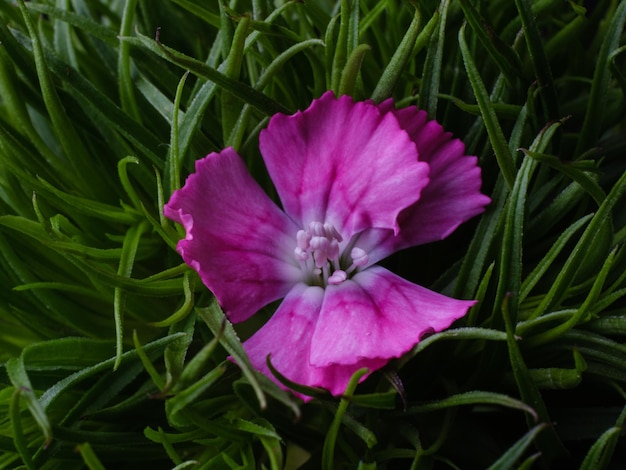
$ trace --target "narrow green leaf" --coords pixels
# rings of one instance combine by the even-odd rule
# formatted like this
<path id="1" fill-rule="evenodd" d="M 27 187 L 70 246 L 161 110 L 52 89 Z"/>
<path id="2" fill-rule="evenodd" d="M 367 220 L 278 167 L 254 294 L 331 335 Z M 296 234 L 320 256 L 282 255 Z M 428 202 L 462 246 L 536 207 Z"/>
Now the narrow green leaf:
<path id="1" fill-rule="evenodd" d="M 344 414 L 342 419 L 342 423 L 363 441 L 370 450 L 377 445 L 378 441 L 374 433 L 368 428 L 355 419 L 355 418 L 348 413 Z"/>
<path id="2" fill-rule="evenodd" d="M 313 46 L 324 46 L 323 42 L 317 39 L 309 39 L 297 43 L 281 53 L 265 68 L 258 78 L 255 87 L 258 90 L 262 90 L 266 87 L 271 85 L 271 81 L 278 75 L 286 62 L 297 53 L 305 51 Z M 239 115 L 235 126 L 231 134 L 231 143 L 234 148 L 241 148 L 241 143 L 244 138 L 246 132 L 248 132 L 248 119 L 251 110 L 250 106 L 246 104 Z M 251 139 L 257 137 L 259 127 L 266 125 L 266 121 L 262 120 L 254 131 L 249 133 L 249 137 L 243 147 L 247 147 Z"/>
<path id="3" fill-rule="evenodd" d="M 326 28 L 324 37 L 325 49 L 324 64 L 325 62 L 325 75 L 326 89 L 333 89 L 332 86 L 335 72 L 333 64 L 334 55 L 333 52 L 336 51 L 337 35 L 335 32 L 338 26 L 339 16 L 333 16 L 328 23 Z"/>
<path id="4" fill-rule="evenodd" d="M 459 29 L 458 38 L 461 52 L 467 73 L 470 82 L 479 105 L 488 135 L 501 171 L 508 187 L 512 189 L 515 179 L 516 170 L 514 163 L 513 156 L 510 151 L 489 96 L 474 62 L 472 53 L 470 51 L 465 40 L 465 24 Z"/>
<path id="5" fill-rule="evenodd" d="M 256 394 L 261 409 L 265 409 L 267 405 L 265 396 L 256 378 L 256 373 L 250 362 L 232 325 L 227 319 L 215 300 L 208 308 L 196 308 L 199 315 L 211 330 L 215 336 L 221 338 L 220 342 L 223 346 L 231 355 L 242 370 L 243 373 L 252 386 Z"/>
<path id="6" fill-rule="evenodd" d="M 234 421 L 234 426 L 238 429 L 257 436 L 262 436 L 271 438 L 276 439 L 280 439 L 280 436 L 269 422 L 260 418 L 258 419 L 259 423 L 248 420 L 239 418 Z"/>
<path id="7" fill-rule="evenodd" d="M 3 98 L 2 102 L 5 115 L 14 128 L 24 135 L 34 146 L 40 154 L 40 158 L 43 157 L 49 162 L 57 160 L 57 157 L 46 144 L 38 133 L 34 128 L 27 109 L 26 100 L 20 86 L 13 57 L 10 57 L 5 46 L 0 49 L 0 94 Z M 36 167 L 35 161 L 28 166 Z M 4 144 L 8 144 L 7 139 L 3 138 Z M 8 130 L 2 131 L 8 134 Z"/>
<path id="8" fill-rule="evenodd" d="M 106 470 L 104 466 L 98 458 L 96 454 L 91 447 L 90 443 L 86 442 L 77 446 L 77 450 L 78 450 L 85 463 L 90 470 Z"/>
<path id="9" fill-rule="evenodd" d="M 564 220 L 566 215 L 576 207 L 580 205 L 585 193 L 580 184 L 573 182 L 562 190 L 546 205 L 541 207 L 541 211 L 533 216 L 528 222 L 528 233 L 536 237 L 540 237 L 550 232 L 556 226 Z"/>
<path id="10" fill-rule="evenodd" d="M 584 226 L 591 218 L 593 214 L 588 214 L 575 222 L 565 230 L 553 244 L 549 251 L 539 263 L 535 267 L 531 273 L 526 277 L 521 286 L 519 298 L 522 303 L 545 274 L 574 234 Z"/>
<path id="11" fill-rule="evenodd" d="M 171 325 L 168 332 L 170 335 L 180 333 L 185 333 L 179 339 L 171 343 L 165 348 L 164 359 L 166 370 L 166 383 L 164 391 L 168 391 L 173 388 L 176 388 L 180 377 L 183 372 L 189 348 L 193 340 L 197 316 L 193 313 L 180 321 Z"/>
<path id="12" fill-rule="evenodd" d="M 97 376 L 95 382 L 80 390 L 80 394 L 72 404 L 60 420 L 59 424 L 68 427 L 86 417 L 103 411 L 104 407 L 110 404 L 117 399 L 126 391 L 130 384 L 137 380 L 138 375 L 145 371 L 144 367 L 140 359 L 131 362 L 127 362 L 122 365 L 116 370 L 112 369 L 105 371 Z M 150 389 L 143 390 L 143 397 L 140 399 L 145 399 L 147 394 L 155 391 L 155 388 L 150 383 Z M 154 360 L 156 356 L 155 351 L 147 353 L 148 358 Z M 107 414 L 103 412 L 103 417 Z"/>
<path id="13" fill-rule="evenodd" d="M 341 76 L 339 87 L 339 95 L 353 95 L 354 93 L 362 63 L 366 53 L 372 49 L 368 44 L 361 44 L 353 50 L 348 59 Z"/>
<path id="14" fill-rule="evenodd" d="M 530 375 L 539 389 L 544 390 L 564 390 L 574 388 L 578 386 L 583 378 L 577 369 L 553 368 L 545 368 L 543 369 L 529 369 Z"/>
<path id="15" fill-rule="evenodd" d="M 37 371 L 66 370 L 77 370 L 94 365 L 109 358 L 114 345 L 112 341 L 81 338 L 66 337 L 47 341 L 34 343 L 25 347 L 22 353 L 23 361 L 28 370 Z"/>
<path id="16" fill-rule="evenodd" d="M 126 193 L 136 209 L 141 210 L 143 205 L 140 199 L 131 182 L 129 177 L 127 168 L 129 163 L 137 165 L 140 163 L 138 159 L 131 156 L 127 156 L 119 161 L 117 165 L 118 175 L 120 182 Z"/>
<path id="17" fill-rule="evenodd" d="M 105 26 L 101 23 L 92 20 L 87 16 L 78 14 L 67 9 L 56 8 L 46 4 L 29 2 L 26 6 L 30 11 L 41 13 L 57 20 L 59 20 L 74 26 L 90 34 L 103 41 L 109 45 L 114 46 L 118 44 L 118 32 Z"/>
<path id="18" fill-rule="evenodd" d="M 25 467 L 29 470 L 36 470 L 30 450 L 28 448 L 28 443 L 24 435 L 20 413 L 20 397 L 24 391 L 17 387 L 14 391 L 9 407 L 9 414 L 13 436 L 13 441 L 15 448 L 19 455 Z"/>
<path id="19" fill-rule="evenodd" d="M 37 240 L 44 245 L 57 251 L 81 255 L 97 260 L 115 260 L 119 258 L 122 252 L 120 248 L 102 249 L 81 245 L 75 242 L 70 241 L 68 236 L 63 237 L 58 231 L 53 236 L 49 233 L 37 222 L 18 216 L 7 215 L 5 216 L 0 216 L 0 226 L 5 226 Z M 56 241 L 62 237 L 63 241 Z"/>
<path id="20" fill-rule="evenodd" d="M 46 59 L 51 72 L 59 79 L 66 83 L 65 90 L 80 103 L 83 109 L 96 123 L 101 122 L 114 129 L 130 141 L 158 168 L 162 168 L 163 162 L 159 155 L 163 153 L 159 149 L 163 141 L 157 137 L 123 111 L 99 89 L 82 75 L 51 54 L 47 54 Z M 85 181 L 91 181 L 90 177 Z"/>
<path id="21" fill-rule="evenodd" d="M 589 97 L 586 101 L 586 111 L 581 131 L 578 140 L 575 155 L 578 156 L 596 145 L 601 132 L 603 121 L 602 117 L 607 106 L 607 91 L 609 87 L 610 75 L 610 69 L 609 64 L 610 56 L 618 46 L 623 32 L 626 19 L 626 3 L 620 1 L 605 33 L 594 71 L 592 85 Z"/>
<path id="22" fill-rule="evenodd" d="M 168 196 L 181 187 L 181 169 L 182 161 L 179 142 L 179 123 L 182 94 L 189 72 L 185 72 L 182 77 L 177 87 L 176 92 L 172 119 L 172 123 L 170 135 L 170 143 L 165 170 L 165 179 L 168 190 Z"/>
<path id="23" fill-rule="evenodd" d="M 458 298 L 472 298 L 481 280 L 489 251 L 491 246 L 494 242 L 499 229 L 500 222 L 509 190 L 504 182 L 504 178 L 500 177 L 497 182 L 491 197 L 493 201 L 481 218 L 471 241 L 457 277 L 454 296 Z"/>
<path id="24" fill-rule="evenodd" d="M 502 303 L 507 295 L 513 295 L 507 299 L 512 322 L 516 322 L 520 302 L 518 294 L 521 287 L 522 261 L 523 231 L 525 221 L 526 201 L 529 182 L 538 163 L 529 158 L 525 158 L 515 180 L 510 196 L 507 202 L 504 231 L 499 259 L 499 275 L 494 312 Z M 496 320 L 495 324 L 501 327 L 502 323 Z M 496 319 L 501 318 L 496 315 Z"/>
<path id="25" fill-rule="evenodd" d="M 584 301 L 574 314 L 569 317 L 568 320 L 552 328 L 545 330 L 526 341 L 529 346 L 533 346 L 553 341 L 567 331 L 574 327 L 579 323 L 588 321 L 591 307 L 596 304 L 600 295 L 606 279 L 611 269 L 615 256 L 616 250 L 614 249 L 609 255 L 605 261 L 600 271 L 595 278 L 592 287 Z"/>
<path id="26" fill-rule="evenodd" d="M 187 0 L 172 0 L 172 2 L 177 4 L 198 17 L 208 24 L 216 28 L 220 26 L 220 16 L 211 12 L 194 2 Z"/>
<path id="27" fill-rule="evenodd" d="M 289 59 L 296 55 L 297 53 L 305 51 L 315 46 L 325 46 L 324 42 L 318 39 L 309 39 L 297 43 L 291 46 L 276 57 L 272 61 L 265 69 L 259 77 L 255 85 L 256 89 L 261 90 L 270 84 L 271 79 L 278 75 L 281 69 Z"/>
<path id="28" fill-rule="evenodd" d="M 169 399 L 166 407 L 168 414 L 168 418 L 173 422 L 179 422 L 177 415 L 184 409 L 190 407 L 197 401 L 199 397 L 211 387 L 224 373 L 226 369 L 226 364 L 220 364 L 184 390 L 177 391 L 175 396 Z"/>
<path id="29" fill-rule="evenodd" d="M 617 56 L 626 52 L 626 46 L 622 46 L 611 53 L 609 57 L 609 60 L 611 71 L 617 82 L 618 82 L 622 92 L 623 96 L 626 96 L 626 76 L 623 71 L 621 67 L 617 63 Z"/>
<path id="30" fill-rule="evenodd" d="M 540 36 L 540 32 L 531 9 L 531 3 L 527 0 L 515 0 L 515 2 L 522 24 L 529 53 L 533 63 L 536 77 L 540 88 L 541 97 L 544 108 L 545 120 L 555 120 L 561 117 L 559 109 L 555 86 L 552 76 L 551 68 Z"/>
<path id="31" fill-rule="evenodd" d="M 266 451 L 268 457 L 270 461 L 270 468 L 273 470 L 282 470 L 284 467 L 284 461 L 282 448 L 281 443 L 281 438 L 279 437 L 276 438 L 263 436 L 258 436 L 258 438 L 261 442 Z"/>
<path id="32" fill-rule="evenodd" d="M 359 466 L 358 464 L 357 470 L 377 470 L 377 464 L 374 462 L 368 463 L 361 461 L 359 461 Z"/>
<path id="33" fill-rule="evenodd" d="M 255 89 L 260 90 L 272 86 L 273 80 L 280 75 L 280 71 L 288 60 L 296 54 L 300 52 L 305 51 L 315 45 L 324 46 L 323 42 L 317 39 L 309 39 L 297 43 L 287 49 L 274 58 L 270 64 L 266 66 L 256 81 L 255 85 Z M 253 131 L 249 132 L 248 128 L 249 124 L 249 119 L 252 110 L 249 104 L 245 104 L 238 117 L 231 135 L 231 143 L 234 148 L 242 148 L 242 142 L 247 132 L 248 138 L 243 145 L 243 149 L 249 147 L 251 143 L 258 135 L 260 129 L 266 125 L 266 119 L 260 121 Z M 307 56 L 312 56 L 312 61 L 315 57 L 307 53 Z M 254 141 L 255 145 L 258 142 Z"/>
<path id="34" fill-rule="evenodd" d="M 354 395 L 351 400 L 352 404 L 361 407 L 377 409 L 396 409 L 396 400 L 397 392 L 394 390 L 388 392 Z"/>
<path id="35" fill-rule="evenodd" d="M 574 17 L 572 20 L 563 26 L 561 26 L 559 31 L 546 41 L 545 46 L 545 55 L 551 60 L 557 57 L 563 53 L 564 48 L 571 46 L 573 40 L 574 42 L 584 30 L 587 24 L 587 20 L 584 13 Z M 571 1 L 569 5 L 574 5 Z"/>
<path id="36" fill-rule="evenodd" d="M 542 422 L 549 423 L 551 422 L 546 405 L 530 373 L 521 353 L 514 331 L 514 326 L 508 313 L 508 298 L 503 302 L 502 309 L 502 315 L 506 330 L 509 359 L 518 388 L 524 403 L 529 405 L 536 411 L 536 415 Z M 546 463 L 549 465 L 552 460 L 565 455 L 566 451 L 557 434 L 552 428 L 548 428 L 540 437 L 537 441 L 537 446 L 544 456 Z M 528 419 L 527 420 L 529 427 L 534 425 L 537 419 L 532 422 Z"/>
<path id="37" fill-rule="evenodd" d="M 341 76 L 348 57 L 351 52 L 349 45 L 349 36 L 351 0 L 341 0 L 339 27 L 339 32 L 337 40 L 334 46 L 334 53 L 331 71 L 331 78 L 330 89 L 334 90 L 335 94 L 339 95 L 339 91 Z"/>
<path id="38" fill-rule="evenodd" d="M 150 376 L 152 380 L 159 390 L 163 390 L 165 383 L 161 376 L 156 369 L 148 357 L 145 353 L 137 335 L 137 331 L 133 329 L 133 343 L 137 352 L 138 356 L 142 363 L 144 367 Z"/>
<path id="39" fill-rule="evenodd" d="M 184 463 L 172 444 L 170 437 L 170 435 L 166 434 L 160 426 L 158 428 L 158 432 L 153 431 L 151 428 L 147 427 L 144 429 L 144 433 L 147 438 L 162 445 L 168 456 L 176 466 L 175 468 L 185 468 Z M 186 440 L 191 437 L 201 437 L 197 431 L 190 433 L 183 433 L 177 435 Z M 193 460 L 194 466 L 196 466 L 197 462 Z"/>
<path id="40" fill-rule="evenodd" d="M 23 0 L 17 0 L 30 36 L 34 58 L 43 98 L 47 111 L 53 125 L 55 132 L 68 159 L 71 169 L 74 174 L 76 186 L 80 188 L 82 193 L 87 195 L 104 194 L 104 188 L 100 188 L 101 180 L 85 177 L 93 172 L 92 168 L 84 157 L 88 152 L 67 115 L 51 79 L 43 48 Z"/>
<path id="41" fill-rule="evenodd" d="M 369 372 L 365 367 L 355 372 L 351 378 L 347 386 L 332 423 L 326 435 L 322 452 L 322 457 L 321 468 L 324 470 L 331 470 L 335 468 L 334 456 L 336 443 L 340 427 L 343 420 L 352 396 L 361 378 Z"/>
<path id="42" fill-rule="evenodd" d="M 461 406 L 476 405 L 495 405 L 520 410 L 529 414 L 533 420 L 537 420 L 537 413 L 532 407 L 523 402 L 502 394 L 484 391 L 470 391 L 445 398 L 434 402 L 421 405 L 415 405 L 407 408 L 406 413 L 415 414 L 430 412 Z"/>
<path id="43" fill-rule="evenodd" d="M 12 422 L 13 426 L 19 426 L 18 430 L 21 434 L 21 419 L 19 415 L 19 402 L 20 398 L 24 399 L 29 410 L 42 432 L 44 439 L 44 447 L 49 445 L 53 438 L 51 425 L 45 410 L 45 408 L 35 395 L 22 358 L 13 358 L 6 362 L 6 371 L 12 384 L 16 388 L 12 404 L 16 407 L 13 411 Z M 20 443 L 19 439 L 15 442 L 16 448 L 26 452 L 26 448 Z"/>
<path id="44" fill-rule="evenodd" d="M 554 156 L 538 152 L 534 152 L 530 150 L 521 149 L 524 154 L 529 156 L 534 159 L 546 164 L 554 168 L 576 181 L 587 193 L 593 197 L 598 206 L 604 201 L 606 195 L 596 180 L 589 175 L 589 172 L 596 173 L 597 169 L 596 163 L 591 161 L 578 161 L 570 163 L 562 161 Z"/>
<path id="45" fill-rule="evenodd" d="M 301 411 L 300 409 L 301 401 L 297 399 L 289 392 L 280 387 L 270 378 L 263 374 L 258 374 L 257 379 L 263 390 L 267 396 L 272 398 L 290 410 L 293 414 L 294 421 L 300 420 L 301 416 Z M 251 395 L 247 392 L 250 390 L 251 386 L 246 379 L 243 377 L 232 384 L 236 395 L 242 399 L 247 401 Z M 270 367 L 270 369 L 274 374 L 276 371 Z"/>
<path id="46" fill-rule="evenodd" d="M 157 327 L 167 327 L 182 320 L 193 310 L 194 302 L 194 296 L 193 292 L 195 287 L 195 283 L 197 276 L 191 271 L 187 271 L 184 276 L 183 281 L 183 285 L 184 303 L 174 313 L 165 319 L 157 322 L 152 322 L 151 325 Z"/>
<path id="47" fill-rule="evenodd" d="M 419 342 L 417 346 L 414 349 L 414 355 L 419 353 L 432 344 L 441 340 L 477 340 L 500 341 L 506 341 L 506 333 L 494 329 L 471 327 L 459 328 L 451 329 L 431 335 Z"/>
<path id="48" fill-rule="evenodd" d="M 132 224 L 138 221 L 137 214 L 131 211 L 97 201 L 88 199 L 61 191 L 45 180 L 39 178 L 40 187 L 40 191 L 44 192 L 48 197 L 52 196 L 69 205 L 72 209 L 84 214 L 90 216 L 112 223 Z"/>
<path id="49" fill-rule="evenodd" d="M 45 411 L 47 409 L 58 400 L 69 390 L 81 382 L 104 372 L 109 372 L 117 360 L 115 356 L 92 366 L 84 368 L 59 381 L 47 389 L 38 400 Z M 148 344 L 144 345 L 143 349 L 149 357 L 154 354 L 162 352 L 169 343 L 180 338 L 181 334 L 177 334 L 158 339 Z M 133 350 L 123 353 L 120 366 L 127 362 L 138 361 L 138 356 L 137 351 Z"/>
<path id="50" fill-rule="evenodd" d="M 291 381 L 279 372 L 272 364 L 270 354 L 266 359 L 266 363 L 273 376 L 282 384 L 289 389 L 304 395 L 315 398 L 329 398 L 329 392 L 321 388 L 307 386 Z"/>
<path id="51" fill-rule="evenodd" d="M 507 81 L 510 86 L 513 86 L 522 75 L 520 59 L 515 50 L 503 42 L 492 27 L 469 0 L 460 0 L 459 4 L 463 11 L 466 20 L 474 33 Z"/>
<path id="52" fill-rule="evenodd" d="M 120 288 L 130 293 L 134 293 L 151 296 L 164 296 L 179 295 L 183 288 L 183 277 L 173 279 L 157 280 L 136 279 L 129 277 L 117 275 L 116 273 L 97 264 L 89 262 L 79 257 L 72 257 L 71 261 L 78 268 L 88 276 L 92 282 L 115 288 Z"/>
<path id="53" fill-rule="evenodd" d="M 250 19 L 248 16 L 243 16 L 240 20 L 235 31 L 226 63 L 225 75 L 232 80 L 238 80 L 241 72 L 242 65 L 244 54 L 244 48 L 249 29 Z M 243 104 L 237 97 L 225 89 L 221 95 L 221 122 L 224 146 L 229 147 L 233 146 L 232 134 L 234 129 Z"/>
<path id="54" fill-rule="evenodd" d="M 494 111 L 499 118 L 508 119 L 515 119 L 519 117 L 523 111 L 523 106 L 515 105 L 504 103 L 492 103 Z M 456 97 L 442 93 L 439 93 L 439 98 L 442 99 L 449 100 L 459 108 L 465 112 L 477 116 L 481 116 L 480 106 L 474 104 L 470 104 Z M 516 148 L 512 149 L 516 151 Z"/>
<path id="55" fill-rule="evenodd" d="M 600 207 L 591 220 L 587 228 L 572 251 L 562 268 L 560 274 L 544 297 L 542 301 L 532 313 L 530 318 L 535 318 L 552 309 L 560 302 L 573 281 L 577 271 L 582 261 L 588 253 L 589 247 L 592 247 L 603 231 L 610 222 L 611 212 L 626 191 L 626 172 L 616 183 Z"/>
<path id="56" fill-rule="evenodd" d="M 118 76 L 119 92 L 122 110 L 131 116 L 137 121 L 141 122 L 141 114 L 135 98 L 133 81 L 131 73 L 130 48 L 129 44 L 120 40 L 118 52 Z M 129 0 L 125 2 L 119 34 L 119 37 L 128 36 L 131 32 L 135 15 L 135 10 L 137 6 L 137 0 Z"/>
<path id="57" fill-rule="evenodd" d="M 378 103 L 390 97 L 408 62 L 411 55 L 420 31 L 422 17 L 419 8 L 415 8 L 415 12 L 411 23 L 400 44 L 394 53 L 391 59 L 385 68 L 370 98 L 375 102 Z M 378 5 L 385 5 L 381 1 Z"/>
<path id="58" fill-rule="evenodd" d="M 426 110 L 430 119 L 436 119 L 438 95 L 440 87 L 440 81 L 443 58 L 443 52 L 448 12 L 450 0 L 441 0 L 438 8 L 439 18 L 436 33 L 431 36 L 423 71 L 419 94 L 418 108 Z"/>
<path id="59" fill-rule="evenodd" d="M 200 374 L 205 368 L 209 360 L 212 356 L 218 344 L 223 333 L 221 333 L 203 346 L 201 350 L 186 364 L 180 375 L 180 379 L 179 380 L 181 384 L 185 385 L 198 380 Z"/>
<path id="60" fill-rule="evenodd" d="M 585 457 L 580 467 L 581 470 L 600 470 L 606 468 L 610 462 L 611 457 L 622 432 L 623 431 L 621 427 L 612 427 L 603 433 L 592 446 Z"/>
<path id="61" fill-rule="evenodd" d="M 130 277 L 134 264 L 135 258 L 139 244 L 141 238 L 147 228 L 145 223 L 130 227 L 125 235 L 117 273 L 121 277 Z M 114 290 L 114 315 L 116 335 L 116 361 L 113 369 L 117 369 L 121 363 L 123 351 L 124 316 L 124 312 L 126 300 L 126 292 L 119 287 Z"/>
<path id="62" fill-rule="evenodd" d="M 514 468 L 519 459 L 521 458 L 526 450 L 541 431 L 546 428 L 547 424 L 541 424 L 532 428 L 512 446 L 495 462 L 487 470 L 498 470 L 510 468 Z"/>
<path id="63" fill-rule="evenodd" d="M 274 100 L 244 83 L 230 79 L 226 75 L 202 62 L 190 57 L 142 35 L 138 35 L 137 39 L 126 37 L 121 39 L 133 45 L 149 50 L 161 57 L 185 69 L 189 69 L 193 73 L 198 76 L 214 82 L 219 86 L 268 115 L 279 113 L 289 114 L 289 110 Z"/>

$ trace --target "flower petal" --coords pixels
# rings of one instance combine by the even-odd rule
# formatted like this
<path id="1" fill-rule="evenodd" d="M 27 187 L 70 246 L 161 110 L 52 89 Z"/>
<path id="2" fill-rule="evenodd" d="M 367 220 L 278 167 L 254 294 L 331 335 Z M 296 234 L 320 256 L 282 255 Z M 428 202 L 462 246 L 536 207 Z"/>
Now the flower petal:
<path id="1" fill-rule="evenodd" d="M 475 302 L 452 299 L 409 282 L 379 266 L 373 266 L 355 275 L 352 279 L 337 286 L 328 287 L 311 342 L 311 364 L 320 367 L 343 364 L 349 365 L 362 360 L 383 359 L 387 361 L 401 356 L 418 343 L 424 334 L 443 330 L 457 319 L 463 317 Z"/>
<path id="2" fill-rule="evenodd" d="M 458 139 L 453 138 L 451 133 L 445 132 L 442 126 L 434 120 L 428 121 L 426 112 L 413 106 L 397 110 L 391 108 L 392 103 L 388 100 L 380 105 L 382 111 L 390 111 L 396 116 L 400 124 L 409 134 L 416 144 L 420 160 L 430 164 L 429 184 L 423 189 L 419 200 L 414 204 L 406 208 L 399 216 L 400 233 L 397 237 L 389 231 L 375 230 L 363 234 L 358 243 L 369 253 L 371 264 L 401 249 L 444 239 L 462 223 L 483 212 L 491 199 L 481 193 L 481 171 L 477 164 L 477 157 L 465 155 L 465 145 Z"/>
<path id="3" fill-rule="evenodd" d="M 299 283 L 289 292 L 275 313 L 265 325 L 244 343 L 244 347 L 254 367 L 272 379 L 282 388 L 287 388 L 276 380 L 267 366 L 266 359 L 269 354 L 274 368 L 291 381 L 312 387 L 322 387 L 337 395 L 343 393 L 352 375 L 363 366 L 373 370 L 381 367 L 387 362 L 379 360 L 365 361 L 350 365 L 331 365 L 327 367 L 315 367 L 310 364 L 309 357 L 312 333 L 315 327 L 324 298 L 325 292 L 321 287 L 311 286 Z M 305 401 L 311 399 L 296 392 Z"/>
<path id="4" fill-rule="evenodd" d="M 180 241 L 177 247 L 185 262 L 197 271 L 205 284 L 214 294 L 222 307 L 233 322 L 240 322 L 248 318 L 265 305 L 284 296 L 302 275 L 293 255 L 297 227 L 268 197 L 250 175 L 244 163 L 234 150 L 228 148 L 218 154 L 214 153 L 196 162 L 196 172 L 190 175 L 183 188 L 174 193 L 164 209 L 165 216 L 185 226 L 186 238 Z"/>
<path id="5" fill-rule="evenodd" d="M 366 228 L 376 227 L 398 231 L 397 218 L 400 211 L 417 200 L 422 189 L 428 182 L 428 165 L 418 161 L 415 145 L 399 124 L 393 113 L 380 113 L 376 105 L 370 102 L 354 102 L 348 95 L 336 99 L 332 92 L 327 92 L 306 110 L 291 116 L 280 114 L 273 116 L 267 128 L 260 134 L 260 148 L 270 175 L 275 185 L 286 213 L 304 228 L 312 221 L 331 222 L 345 239 Z"/>

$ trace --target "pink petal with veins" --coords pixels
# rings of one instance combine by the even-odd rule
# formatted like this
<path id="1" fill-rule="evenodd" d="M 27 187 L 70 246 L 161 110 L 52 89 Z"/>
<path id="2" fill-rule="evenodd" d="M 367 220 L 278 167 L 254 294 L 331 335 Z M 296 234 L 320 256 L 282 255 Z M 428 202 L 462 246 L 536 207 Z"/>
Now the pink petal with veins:
<path id="1" fill-rule="evenodd" d="M 358 361 L 350 365 L 330 364 L 324 367 L 316 367 L 310 363 L 311 332 L 315 329 L 325 292 L 321 287 L 298 284 L 293 288 L 267 323 L 249 339 L 244 343 L 244 347 L 254 367 L 272 379 L 280 386 L 286 389 L 273 375 L 267 366 L 266 359 L 269 355 L 274 368 L 289 380 L 311 387 L 321 387 L 328 390 L 335 396 L 344 392 L 352 375 L 362 367 L 367 367 L 372 371 L 386 365 L 387 359 L 378 359 Z M 296 394 L 307 402 L 310 398 L 298 393 Z"/>
<path id="2" fill-rule="evenodd" d="M 274 183 L 286 213 L 304 227 L 313 220 L 332 223 L 345 239 L 367 228 L 378 227 L 398 231 L 396 219 L 401 211 L 418 200 L 421 191 L 428 183 L 428 165 L 419 161 L 415 146 L 406 131 L 402 129 L 393 113 L 381 113 L 373 103 L 355 102 L 348 95 L 336 99 L 332 92 L 327 92 L 307 109 L 290 116 L 279 114 L 273 116 L 267 128 L 260 134 L 260 148 L 270 175 Z"/>
<path id="3" fill-rule="evenodd" d="M 364 360 L 388 360 L 399 357 L 417 344 L 424 334 L 440 331 L 448 327 L 457 319 L 463 317 L 475 302 L 452 299 L 412 283 L 379 266 L 373 266 L 355 275 L 352 279 L 338 286 L 328 286 L 311 341 L 311 363 L 319 367 L 354 364 Z"/>
<path id="4" fill-rule="evenodd" d="M 189 176 L 183 188 L 175 192 L 164 208 L 165 215 L 186 228 L 186 238 L 179 242 L 177 249 L 187 263 L 197 271 L 205 284 L 214 294 L 232 322 L 240 322 L 250 317 L 265 305 L 284 296 L 303 274 L 293 258 L 294 237 L 298 227 L 275 205 L 252 178 L 243 162 L 234 150 L 226 149 L 219 153 L 213 153 L 196 162 L 196 172 Z"/>

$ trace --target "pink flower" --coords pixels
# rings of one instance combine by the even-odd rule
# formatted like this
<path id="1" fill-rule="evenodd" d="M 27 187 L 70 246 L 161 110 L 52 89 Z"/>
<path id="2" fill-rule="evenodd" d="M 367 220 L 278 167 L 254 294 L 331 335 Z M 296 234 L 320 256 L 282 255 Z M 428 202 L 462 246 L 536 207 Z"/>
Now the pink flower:
<path id="1" fill-rule="evenodd" d="M 186 262 L 197 271 L 233 323 L 245 321 L 268 303 L 284 298 L 270 320 L 243 345 L 256 369 L 273 378 L 265 361 L 269 354 L 274 367 L 292 381 L 342 394 L 352 374 L 364 366 L 373 372 L 411 349 L 425 333 L 440 331 L 465 314 L 475 301 L 455 300 L 409 282 L 374 263 L 401 249 L 445 238 L 461 223 L 482 212 L 490 200 L 480 192 L 481 176 L 476 157 L 464 155 L 464 145 L 414 106 L 396 110 L 391 99 L 379 105 L 369 102 L 354 102 L 348 95 L 337 98 L 328 91 L 307 109 L 290 116 L 279 114 L 272 117 L 267 128 L 260 135 L 260 150 L 282 206 L 282 211 L 257 184 L 236 152 L 230 147 L 196 162 L 196 170 L 165 206 L 165 215 L 186 227 L 186 237 L 176 247 Z"/>

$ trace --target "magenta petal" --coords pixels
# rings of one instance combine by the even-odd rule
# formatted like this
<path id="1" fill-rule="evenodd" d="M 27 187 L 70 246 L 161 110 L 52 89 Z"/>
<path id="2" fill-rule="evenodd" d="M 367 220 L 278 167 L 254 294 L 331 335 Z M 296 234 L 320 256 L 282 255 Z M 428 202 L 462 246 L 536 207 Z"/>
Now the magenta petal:
<path id="1" fill-rule="evenodd" d="M 228 148 L 218 154 L 214 153 L 196 162 L 196 172 L 190 175 L 183 188 L 174 193 L 164 209 L 165 216 L 185 226 L 186 238 L 180 241 L 177 248 L 186 263 L 195 269 L 233 322 L 239 322 L 248 318 L 265 305 L 284 296 L 299 279 L 301 272 L 293 257 L 293 251 L 297 229 L 292 222 L 269 198 L 252 178 L 243 162 L 234 150 Z"/>
<path id="2" fill-rule="evenodd" d="M 417 200 L 423 187 L 428 183 L 428 165 L 419 161 L 415 146 L 392 113 L 382 113 L 372 102 L 354 102 L 348 95 L 336 99 L 331 92 L 327 92 L 306 110 L 291 116 L 281 114 L 275 115 L 260 136 L 260 148 L 286 213 L 305 228 L 312 221 L 328 222 L 334 225 L 345 239 L 366 228 L 375 227 L 389 229 L 397 233 L 398 226 L 396 220 L 400 211 Z"/>
<path id="3" fill-rule="evenodd" d="M 452 322 L 464 316 L 475 301 L 463 301 L 450 298 L 409 282 L 379 266 L 372 266 L 340 285 L 327 287 L 324 301 L 311 342 L 311 363 L 319 367 L 335 364 L 349 365 L 359 361 L 397 358 L 415 346 L 426 333 L 437 332 L 449 327 Z"/>
<path id="4" fill-rule="evenodd" d="M 266 359 L 269 354 L 274 368 L 291 381 L 312 387 L 322 387 L 337 395 L 344 391 L 352 375 L 361 367 L 367 367 L 373 370 L 382 367 L 386 361 L 377 360 L 363 361 L 357 364 L 344 366 L 331 364 L 326 367 L 316 367 L 310 364 L 309 355 L 312 333 L 315 327 L 324 298 L 325 292 L 322 288 L 298 283 L 289 293 L 269 321 L 249 339 L 244 343 L 244 347 L 254 367 L 272 379 L 280 386 L 285 389 L 273 376 L 266 363 Z M 305 400 L 309 398 L 296 394 Z"/>
<path id="5" fill-rule="evenodd" d="M 483 212 L 490 199 L 481 193 L 481 171 L 477 164 L 477 157 L 465 155 L 465 148 L 463 143 L 445 131 L 437 121 L 428 121 L 426 113 L 412 106 L 410 107 L 391 111 L 416 144 L 420 159 L 430 165 L 429 184 L 423 189 L 419 200 L 404 210 L 399 217 L 400 233 L 396 238 L 390 231 L 373 230 L 364 234 L 358 243 L 369 250 L 371 262 L 379 260 L 401 249 L 444 239 L 462 223 Z M 390 109 L 390 100 L 380 104 L 382 111 Z"/>

